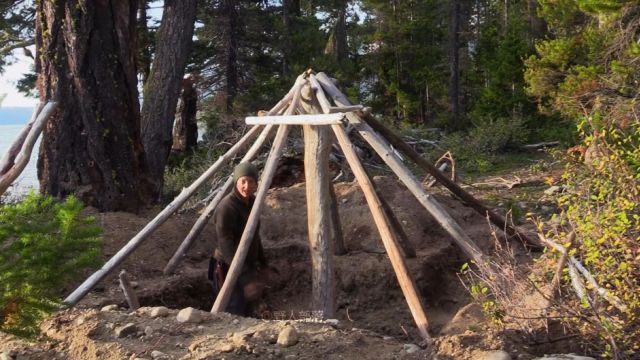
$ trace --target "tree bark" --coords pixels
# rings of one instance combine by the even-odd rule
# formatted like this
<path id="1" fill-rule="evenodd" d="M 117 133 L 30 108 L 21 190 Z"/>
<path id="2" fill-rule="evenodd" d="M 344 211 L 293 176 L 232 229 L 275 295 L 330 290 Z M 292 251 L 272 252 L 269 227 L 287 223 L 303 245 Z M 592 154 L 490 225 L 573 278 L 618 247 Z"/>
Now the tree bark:
<path id="1" fill-rule="evenodd" d="M 198 95 L 193 80 L 185 78 L 182 82 L 182 93 L 178 102 L 176 118 L 173 131 L 172 151 L 179 152 L 188 152 L 197 145 L 198 131 L 196 117 Z"/>
<path id="2" fill-rule="evenodd" d="M 171 146 L 173 124 L 178 97 L 186 63 L 191 47 L 196 11 L 197 0 L 166 0 L 164 4 L 164 12 L 159 30 L 155 57 L 149 78 L 145 87 L 141 121 L 143 143 L 150 174 L 154 180 L 154 198 L 160 194 L 163 184 L 164 170 Z"/>
<path id="3" fill-rule="evenodd" d="M 138 71 L 141 76 L 142 83 L 145 85 L 150 75 L 151 61 L 150 36 L 147 24 L 147 6 L 148 8 L 147 0 L 139 0 L 139 7 L 137 27 L 138 51 L 138 56 L 137 60 L 138 64 Z"/>
<path id="4" fill-rule="evenodd" d="M 307 207 L 309 242 L 312 266 L 312 306 L 314 310 L 322 311 L 322 318 L 333 318 L 335 314 L 335 294 L 333 282 L 331 240 L 333 220 L 331 202 L 331 178 L 329 170 L 329 157 L 331 145 L 331 134 L 328 126 L 303 125 L 304 149 L 304 166 Z M 315 99 L 310 85 L 305 85 L 302 89 L 302 96 L 301 107 L 308 113 L 322 114 L 323 110 Z"/>
<path id="5" fill-rule="evenodd" d="M 460 16 L 460 0 L 452 0 L 451 5 L 449 32 L 450 62 L 450 86 L 449 90 L 450 100 L 451 116 L 450 129 L 455 130 L 460 129 L 459 98 L 459 38 Z"/>
<path id="6" fill-rule="evenodd" d="M 59 107 L 46 126 L 38 160 L 38 175 L 42 192 L 57 196 L 76 194 L 80 200 L 103 211 L 125 210 L 136 211 L 148 198 L 148 182 L 143 171 L 144 155 L 140 140 L 138 96 L 135 65 L 137 0 L 67 1 L 37 1 L 36 34 L 38 86 L 41 101 L 58 100 Z"/>
<path id="7" fill-rule="evenodd" d="M 224 33 L 226 43 L 224 47 L 226 52 L 225 71 L 226 82 L 225 91 L 226 95 L 225 102 L 225 109 L 228 115 L 233 112 L 233 104 L 237 95 L 239 83 L 238 64 L 238 15 L 236 7 L 236 0 L 222 0 L 222 15 L 226 22 L 226 30 Z"/>

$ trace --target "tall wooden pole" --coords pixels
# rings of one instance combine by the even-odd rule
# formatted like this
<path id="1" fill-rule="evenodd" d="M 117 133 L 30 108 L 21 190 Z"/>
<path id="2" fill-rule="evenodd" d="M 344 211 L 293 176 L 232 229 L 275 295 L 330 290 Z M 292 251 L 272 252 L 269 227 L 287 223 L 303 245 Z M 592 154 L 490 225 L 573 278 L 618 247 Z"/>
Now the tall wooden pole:
<path id="1" fill-rule="evenodd" d="M 330 181 L 331 181 L 328 164 L 331 141 L 330 130 L 325 126 L 303 125 L 303 131 L 305 147 L 304 154 L 304 166 L 308 224 L 308 234 L 312 267 L 312 303 L 313 309 L 322 311 L 322 318 L 333 318 L 335 314 L 335 302 L 332 263 L 331 240 L 332 229 Z M 315 97 L 308 84 L 302 87 L 302 98 L 301 107 L 308 113 L 322 113 L 320 106 L 314 101 Z"/>
<path id="2" fill-rule="evenodd" d="M 428 328 L 428 320 L 419 295 L 404 259 L 400 252 L 397 241 L 387 222 L 386 216 L 382 210 L 382 205 L 353 148 L 353 146 L 341 125 L 332 125 L 332 128 L 335 133 L 339 143 L 352 170 L 363 191 L 386 250 L 399 282 L 401 288 L 420 333 L 424 339 L 429 339 Z"/>
<path id="3" fill-rule="evenodd" d="M 331 199 L 331 207 L 332 229 L 333 249 L 335 255 L 344 255 L 347 251 L 344 244 L 344 236 L 342 230 L 342 224 L 340 219 L 337 198 L 334 187 L 332 183 L 330 183 L 329 188 Z"/>
<path id="4" fill-rule="evenodd" d="M 232 261 L 228 272 L 222 287 L 216 298 L 213 306 L 211 312 L 220 312 L 225 310 L 228 304 L 232 291 L 238 279 L 257 226 L 260 214 L 263 207 L 267 192 L 273 179 L 278 161 L 286 143 L 286 138 L 289 131 L 289 125 L 281 125 L 278 129 L 273 146 L 262 174 L 253 206 L 251 210 L 245 227 Z M 289 115 L 293 114 L 298 106 L 300 99 L 300 88 L 303 82 L 302 77 L 299 77 L 294 88 L 294 95 L 288 110 L 284 114 Z"/>
<path id="5" fill-rule="evenodd" d="M 397 237 L 398 242 L 407 258 L 416 258 L 416 252 L 414 248 L 411 244 L 400 222 L 392 211 L 391 207 L 381 194 L 380 190 L 377 187 L 370 174 L 366 171 L 365 167 L 365 172 L 373 186 L 376 193 L 383 207 L 383 210 Z M 314 75 L 310 75 L 310 81 L 312 86 L 316 91 L 316 95 L 319 103 L 325 113 L 331 112 L 331 105 Z"/>

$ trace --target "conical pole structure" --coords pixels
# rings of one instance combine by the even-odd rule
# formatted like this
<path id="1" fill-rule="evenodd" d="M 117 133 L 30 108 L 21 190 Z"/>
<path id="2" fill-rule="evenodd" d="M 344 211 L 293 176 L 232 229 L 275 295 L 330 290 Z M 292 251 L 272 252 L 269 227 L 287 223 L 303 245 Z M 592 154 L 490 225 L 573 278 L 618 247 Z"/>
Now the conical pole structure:
<path id="1" fill-rule="evenodd" d="M 224 311 L 228 304 L 232 290 L 235 286 L 243 267 L 246 256 L 254 236 L 256 230 L 259 217 L 262 210 L 267 193 L 273 179 L 278 161 L 281 156 L 289 129 L 289 125 L 280 125 L 277 132 L 274 143 L 261 177 L 254 203 L 233 259 L 231 263 L 223 285 L 218 294 L 211 310 L 213 313 Z M 299 76 L 293 90 L 293 98 L 285 114 L 290 115 L 295 112 L 300 100 L 300 91 L 303 81 L 302 76 Z"/>

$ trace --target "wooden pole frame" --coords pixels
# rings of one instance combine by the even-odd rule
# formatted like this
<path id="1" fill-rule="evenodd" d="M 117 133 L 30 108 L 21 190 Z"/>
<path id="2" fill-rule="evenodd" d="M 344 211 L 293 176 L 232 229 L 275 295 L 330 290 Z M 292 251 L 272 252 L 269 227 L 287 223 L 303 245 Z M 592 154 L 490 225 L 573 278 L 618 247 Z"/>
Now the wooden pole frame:
<path id="1" fill-rule="evenodd" d="M 467 203 L 482 216 L 488 216 L 490 220 L 501 229 L 505 229 L 508 234 L 522 239 L 529 247 L 540 249 L 544 246 L 534 239 L 525 235 L 524 232 L 509 224 L 504 217 L 494 212 L 466 191 L 431 164 L 407 144 L 397 135 L 382 124 L 369 114 L 363 114 L 362 120 L 383 136 L 397 149 L 407 156 L 419 166 L 430 174 L 439 182 L 457 196 Z M 322 72 L 315 75 L 318 80 L 322 79 L 322 86 L 332 86 L 337 89 L 329 77 Z M 338 104 L 350 104 L 348 100 L 339 90 L 338 94 L 332 95 L 334 101 Z"/>
<path id="2" fill-rule="evenodd" d="M 388 223 L 379 199 L 375 192 L 371 183 L 362 166 L 344 129 L 339 125 L 332 125 L 333 130 L 352 170 L 364 194 L 373 216 L 374 221 L 381 235 L 382 241 L 398 279 L 399 283 L 421 335 L 425 339 L 430 339 L 428 331 L 428 320 L 418 292 L 404 259 L 399 249 L 398 243 Z"/>
<path id="3" fill-rule="evenodd" d="M 232 187 L 233 176 L 230 176 L 220 188 L 218 192 L 205 209 L 179 247 L 167 264 L 162 272 L 166 275 L 171 275 L 176 269 L 179 264 L 194 241 L 200 234 L 211 217 L 215 209 L 219 203 Z M 253 158 L 264 143 L 273 129 L 273 125 L 267 125 L 258 138 L 240 162 L 249 161 Z"/>
<path id="4" fill-rule="evenodd" d="M 119 265 L 177 210 L 183 205 L 194 192 L 214 175 L 221 167 L 232 159 L 259 130 L 261 126 L 254 126 L 233 146 L 223 155 L 206 171 L 188 187 L 183 189 L 181 193 L 123 247 L 103 265 L 100 269 L 95 272 L 88 278 L 63 301 L 70 305 L 74 305 L 84 297 L 96 284 L 102 280 Z"/>
<path id="5" fill-rule="evenodd" d="M 371 182 L 376 193 L 383 207 L 384 212 L 388 222 L 391 224 L 392 228 L 397 236 L 397 239 L 404 253 L 407 258 L 416 258 L 416 252 L 414 248 L 411 244 L 406 234 L 399 221 L 393 212 L 391 207 L 381 194 L 371 175 L 367 171 L 365 167 L 365 173 Z M 311 84 L 316 93 L 316 97 L 320 105 L 325 113 L 330 112 L 332 108 L 323 91 L 321 86 L 313 74 L 311 74 L 309 78 Z M 363 107 L 359 105 L 354 106 L 347 106 L 347 108 L 360 109 Z"/>
<path id="6" fill-rule="evenodd" d="M 179 247 L 167 264 L 162 272 L 166 275 L 172 275 L 193 242 L 200 234 L 212 216 L 214 211 L 218 204 L 224 196 L 231 189 L 233 176 L 231 175 L 219 190 L 219 191 L 207 206 Z M 273 129 L 273 124 L 268 124 L 264 129 L 252 146 L 247 152 L 240 162 L 250 161 L 255 156 L 262 146 Z M 282 100 L 280 100 L 264 117 L 270 117 L 274 114 L 278 114 L 282 111 L 293 95 L 293 87 Z"/>
<path id="7" fill-rule="evenodd" d="M 482 250 L 468 237 L 457 223 L 444 209 L 435 198 L 426 192 L 420 183 L 397 157 L 394 152 L 383 139 L 379 136 L 365 123 L 354 113 L 347 113 L 347 117 L 349 121 L 407 187 L 417 199 L 438 222 L 453 238 L 458 245 L 468 257 L 474 260 L 478 266 L 487 268 L 488 262 Z M 344 96 L 326 76 L 322 77 L 319 73 L 316 78 L 320 83 L 324 90 L 331 95 L 338 105 L 348 105 Z"/>

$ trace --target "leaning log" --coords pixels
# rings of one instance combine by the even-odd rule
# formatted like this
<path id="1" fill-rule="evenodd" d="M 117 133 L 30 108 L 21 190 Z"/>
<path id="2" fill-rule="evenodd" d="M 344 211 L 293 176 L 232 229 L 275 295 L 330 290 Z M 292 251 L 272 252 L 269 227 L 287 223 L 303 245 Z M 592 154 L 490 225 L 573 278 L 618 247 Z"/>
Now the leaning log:
<path id="1" fill-rule="evenodd" d="M 253 238 L 266 195 L 274 176 L 278 161 L 286 144 L 286 138 L 289 131 L 289 125 L 280 125 L 260 180 L 254 202 L 233 259 L 231 263 L 225 280 L 216 298 L 211 311 L 214 313 L 224 311 L 227 306 L 233 289 L 240 275 L 245 259 Z M 293 98 L 289 107 L 285 114 L 290 116 L 297 109 L 300 98 L 300 88 L 302 85 L 302 77 L 299 77 L 293 89 Z"/>
<path id="2" fill-rule="evenodd" d="M 352 113 L 347 113 L 347 117 L 349 121 L 385 162 L 389 166 L 423 206 L 453 238 L 456 243 L 469 258 L 474 260 L 477 266 L 485 270 L 489 270 L 489 263 L 481 249 L 468 237 L 457 223 L 443 208 L 436 199 L 425 191 L 422 185 L 411 173 L 406 167 L 397 157 L 383 139 L 374 132 L 365 122 L 361 121 L 360 117 Z M 317 78 L 326 92 L 330 94 L 334 100 L 339 105 L 346 105 L 344 97 L 335 86 L 325 77 L 323 80 L 319 75 Z"/>
<path id="3" fill-rule="evenodd" d="M 382 205 L 384 213 L 387 218 L 387 222 L 391 224 L 392 228 L 397 236 L 397 239 L 404 253 L 407 258 L 416 258 L 416 252 L 409 240 L 407 235 L 400 222 L 395 215 L 391 207 L 381 194 L 381 192 L 373 180 L 372 176 L 367 172 L 365 167 L 365 172 L 371 183 Z M 332 108 L 321 87 L 314 75 L 310 75 L 310 80 L 312 88 L 316 90 L 316 96 L 323 111 L 328 114 Z M 362 107 L 358 105 L 359 106 L 351 106 L 345 108 L 352 108 L 353 111 L 360 109 Z"/>
<path id="4" fill-rule="evenodd" d="M 589 283 L 597 293 L 620 311 L 624 312 L 628 310 L 627 306 L 617 297 L 606 289 L 600 286 L 590 272 L 573 256 L 569 254 L 568 259 L 568 265 L 570 272 L 573 271 L 579 272 Z M 568 250 L 565 247 L 546 237 L 541 234 L 538 234 L 540 240 L 561 253 L 562 254 L 568 254 Z M 575 286 L 576 293 L 580 293 L 580 289 Z M 572 278 L 572 283 L 576 282 Z"/>
<path id="5" fill-rule="evenodd" d="M 214 198 L 206 207 L 190 231 L 163 270 L 164 275 L 172 275 L 179 264 L 194 241 L 198 237 L 213 214 L 214 210 L 225 195 L 229 192 L 233 185 L 233 176 L 230 176 L 218 191 Z M 240 162 L 250 161 L 262 146 L 270 133 L 273 126 L 268 124 Z"/>
<path id="6" fill-rule="evenodd" d="M 388 223 L 380 202 L 367 175 L 354 150 L 351 142 L 341 125 L 331 125 L 334 132 L 352 170 L 360 186 L 363 191 L 386 250 L 399 282 L 401 288 L 420 333 L 424 339 L 429 339 L 427 316 L 414 282 L 411 276 L 406 263 L 398 247 L 398 243 Z"/>

